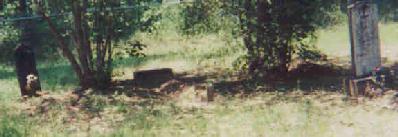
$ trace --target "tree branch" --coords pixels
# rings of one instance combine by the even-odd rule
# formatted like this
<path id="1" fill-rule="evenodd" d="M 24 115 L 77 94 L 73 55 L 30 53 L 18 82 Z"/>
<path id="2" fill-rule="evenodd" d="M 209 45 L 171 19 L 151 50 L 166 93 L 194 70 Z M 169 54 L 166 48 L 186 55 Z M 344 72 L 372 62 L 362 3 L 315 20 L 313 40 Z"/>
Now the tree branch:
<path id="1" fill-rule="evenodd" d="M 83 74 L 81 70 L 81 68 L 74 56 L 71 50 L 70 50 L 65 42 L 65 40 L 57 30 L 55 26 L 49 17 L 41 10 L 39 10 L 39 12 L 42 17 L 47 23 L 51 31 L 51 32 L 56 39 L 58 44 L 59 49 L 60 49 L 63 54 L 64 57 L 67 58 L 70 63 L 71 63 L 72 67 L 77 75 L 79 79 L 82 80 L 83 76 Z M 79 81 L 81 82 L 83 81 Z"/>

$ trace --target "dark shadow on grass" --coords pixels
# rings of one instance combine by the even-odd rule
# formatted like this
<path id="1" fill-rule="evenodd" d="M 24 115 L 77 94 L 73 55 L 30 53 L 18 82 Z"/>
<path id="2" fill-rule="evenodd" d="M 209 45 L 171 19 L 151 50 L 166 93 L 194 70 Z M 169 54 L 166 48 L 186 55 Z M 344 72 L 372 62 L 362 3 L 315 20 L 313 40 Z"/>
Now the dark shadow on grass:
<path id="1" fill-rule="evenodd" d="M 248 94 L 256 92 L 269 92 L 278 91 L 282 92 L 295 91 L 314 92 L 322 90 L 323 91 L 338 92 L 342 90 L 343 86 L 343 80 L 348 78 L 349 71 L 340 67 L 330 66 L 324 66 L 313 64 L 304 64 L 295 69 L 290 72 L 290 78 L 283 80 L 279 80 L 263 78 L 248 78 L 248 76 L 228 76 L 231 77 L 239 77 L 238 80 L 230 81 L 226 80 L 215 80 L 217 82 L 212 83 L 215 91 L 222 95 L 231 95 L 244 93 Z M 56 89 L 56 87 L 77 86 L 77 80 L 71 67 L 66 62 L 65 64 L 49 65 L 45 67 L 39 67 L 39 70 L 42 83 L 45 89 Z M 145 86 L 145 83 L 138 83 L 133 80 L 126 80 L 124 81 L 116 81 L 113 86 L 106 91 L 106 94 L 123 93 L 129 96 L 137 96 L 147 98 L 151 98 L 165 95 L 156 91 L 163 83 L 159 83 L 152 87 Z M 210 81 L 214 81 L 222 72 L 209 73 L 197 75 L 188 73 L 180 74 L 176 74 L 174 79 L 179 81 L 188 86 L 208 85 Z M 115 67 L 135 67 L 143 64 L 149 61 L 173 56 L 180 57 L 180 55 L 155 55 L 138 58 L 128 58 L 115 60 L 114 63 Z M 7 79 L 15 77 L 15 73 L 5 69 L 0 69 L 0 79 Z M 204 56 L 211 57 L 214 55 L 203 55 Z"/>
<path id="2" fill-rule="evenodd" d="M 344 69 L 343 67 L 339 67 L 332 65 L 322 65 L 314 64 L 308 63 L 310 64 L 302 64 L 288 73 L 286 78 L 282 78 L 278 77 L 278 74 L 267 74 L 263 77 L 248 78 L 237 81 L 224 81 L 215 83 L 215 89 L 220 93 L 224 95 L 241 93 L 248 94 L 256 92 L 276 92 L 274 91 L 283 92 L 298 91 L 307 92 L 307 93 L 320 91 L 335 92 L 341 92 L 343 89 L 343 81 L 348 78 L 350 73 L 348 69 Z"/>
<path id="3" fill-rule="evenodd" d="M 140 82 L 133 79 L 130 80 L 114 81 L 112 87 L 102 92 L 101 94 L 109 95 L 114 94 L 124 94 L 131 97 L 154 98 L 165 96 L 170 93 L 159 92 L 159 89 L 165 84 L 170 83 L 171 80 L 179 81 L 173 84 L 177 84 L 186 86 L 203 87 L 208 88 L 209 84 L 213 85 L 213 89 L 219 94 L 225 96 L 240 94 L 245 94 L 249 95 L 253 93 L 264 92 L 282 92 L 301 91 L 306 94 L 316 93 L 320 91 L 325 92 L 342 92 L 344 88 L 347 88 L 343 81 L 347 80 L 350 76 L 351 73 L 348 67 L 341 67 L 328 63 L 320 65 L 318 64 L 307 63 L 298 65 L 296 68 L 291 70 L 284 79 L 279 79 L 274 76 L 267 75 L 264 77 L 251 78 L 250 76 L 239 74 L 234 75 L 232 74 L 227 74 L 227 77 L 235 77 L 235 80 L 224 80 L 220 77 L 225 77 L 226 70 L 220 70 L 213 72 L 193 74 L 190 72 L 175 74 L 173 79 L 155 82 L 156 80 L 144 82 Z M 145 62 L 145 59 L 140 61 L 131 61 L 136 62 L 135 65 L 139 65 Z M 122 65 L 131 64 L 129 60 L 125 61 Z M 158 56 L 156 57 L 152 57 L 152 59 L 162 58 L 162 56 Z M 181 90 L 177 88 L 174 90 Z M 398 64 L 396 68 L 398 69 Z"/>
<path id="4" fill-rule="evenodd" d="M 182 90 L 178 87 L 185 86 L 192 86 L 196 88 L 207 89 L 209 85 L 213 85 L 213 89 L 219 94 L 225 96 L 240 94 L 250 94 L 260 92 L 273 92 L 277 91 L 280 92 L 301 91 L 305 93 L 309 93 L 321 91 L 334 92 L 341 92 L 343 88 L 343 80 L 348 77 L 349 71 L 341 67 L 329 66 L 324 66 L 313 64 L 305 64 L 289 72 L 289 77 L 286 79 L 269 79 L 268 77 L 258 78 L 249 78 L 248 76 L 240 75 L 230 75 L 227 77 L 235 77 L 239 80 L 219 80 L 219 78 L 225 76 L 225 70 L 218 70 L 221 72 L 214 72 L 202 74 L 193 74 L 187 73 L 175 74 L 173 79 L 157 81 L 155 77 L 152 81 L 141 82 L 133 79 L 131 80 L 115 81 L 112 87 L 102 93 L 103 94 L 124 94 L 131 97 L 136 96 L 146 98 L 157 98 L 174 92 L 165 91 L 167 92 L 162 92 L 162 88 L 166 85 L 174 86 L 172 90 L 176 92 Z"/>
<path id="5" fill-rule="evenodd" d="M 123 94 L 130 97 L 151 98 L 158 98 L 165 97 L 167 94 L 174 93 L 181 89 L 181 87 L 188 86 L 193 86 L 204 85 L 211 75 L 191 75 L 187 73 L 180 73 L 178 74 L 174 74 L 174 76 L 170 78 L 164 79 L 155 79 L 142 81 L 138 79 L 124 80 L 113 81 L 112 86 L 107 89 L 103 91 L 98 92 L 97 94 L 106 95 Z M 160 91 L 164 85 L 171 85 L 171 90 L 173 91 L 168 92 L 164 92 Z"/>
<path id="6" fill-rule="evenodd" d="M 3 69 L 5 68 L 0 68 L 0 80 L 7 79 L 16 78 L 16 73 L 14 71 Z"/>
<path id="7" fill-rule="evenodd" d="M 65 87 L 70 87 L 77 86 L 77 79 L 72 69 L 68 63 L 60 61 L 63 63 L 58 62 L 53 64 L 45 62 L 38 62 L 38 68 L 42 85 L 44 89 L 49 90 L 56 90 Z M 143 57 L 116 58 L 113 62 L 114 68 L 127 67 L 136 67 L 146 63 L 152 60 L 156 60 L 163 59 L 165 60 L 170 59 L 190 59 L 201 58 L 205 59 L 214 58 L 225 56 L 237 52 L 233 49 L 228 50 L 222 49 L 201 55 L 192 55 L 187 52 L 171 52 L 163 54 L 150 55 Z M 9 66 L 10 68 L 4 69 L 0 68 L 0 79 L 13 79 L 17 77 L 13 69 L 11 69 L 12 66 Z"/>
<path id="8" fill-rule="evenodd" d="M 44 65 L 39 65 L 38 69 L 42 86 L 45 90 L 56 90 L 69 87 L 76 87 L 78 83 L 77 77 L 76 76 L 73 70 L 70 65 L 66 62 L 59 63 L 59 62 L 53 64 L 49 63 L 48 64 L 41 62 L 39 63 Z M 141 65 L 146 62 L 150 60 L 162 58 L 164 56 L 149 56 L 147 57 L 132 57 L 128 58 L 118 59 L 114 61 L 114 66 L 117 67 L 124 67 L 128 66 L 135 67 Z M 6 68 L 0 68 L 0 79 L 15 79 L 16 75 L 14 70 L 10 68 L 4 69 Z"/>
<path id="9" fill-rule="evenodd" d="M 48 65 L 44 67 L 40 67 L 38 68 L 40 76 L 41 84 L 42 82 L 42 87 L 46 90 L 56 90 L 60 88 L 62 89 L 64 87 L 68 87 L 73 86 L 78 84 L 77 79 L 72 69 L 69 65 L 65 63 L 65 64 L 52 65 Z"/>
<path id="10" fill-rule="evenodd" d="M 327 92 L 344 92 L 344 90 L 348 88 L 347 80 L 351 78 L 351 71 L 349 66 L 338 66 L 330 63 L 322 64 L 305 63 L 299 65 L 294 69 L 289 72 L 287 78 L 279 79 L 275 76 L 271 75 L 270 77 L 265 76 L 260 78 L 248 78 L 240 80 L 234 81 L 222 81 L 215 84 L 215 89 L 223 95 L 236 94 L 250 94 L 254 92 L 272 92 L 276 91 L 280 92 L 301 91 L 309 94 L 320 91 Z M 390 73 L 393 72 L 398 72 L 398 63 L 393 64 L 395 65 L 386 66 L 381 70 L 380 74 L 385 76 L 386 88 L 389 89 L 393 89 L 393 90 L 398 88 L 398 73 Z"/>

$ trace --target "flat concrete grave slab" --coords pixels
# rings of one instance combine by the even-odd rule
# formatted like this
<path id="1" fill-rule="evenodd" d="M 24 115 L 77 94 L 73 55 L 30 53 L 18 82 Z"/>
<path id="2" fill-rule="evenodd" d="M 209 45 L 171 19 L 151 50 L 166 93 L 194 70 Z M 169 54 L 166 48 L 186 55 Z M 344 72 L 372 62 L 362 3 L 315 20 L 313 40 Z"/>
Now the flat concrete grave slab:
<path id="1" fill-rule="evenodd" d="M 139 87 L 152 88 L 158 88 L 164 83 L 173 79 L 174 78 L 174 74 L 172 69 L 170 68 L 160 68 L 162 69 L 143 70 L 138 71 L 134 72 L 134 80 Z"/>

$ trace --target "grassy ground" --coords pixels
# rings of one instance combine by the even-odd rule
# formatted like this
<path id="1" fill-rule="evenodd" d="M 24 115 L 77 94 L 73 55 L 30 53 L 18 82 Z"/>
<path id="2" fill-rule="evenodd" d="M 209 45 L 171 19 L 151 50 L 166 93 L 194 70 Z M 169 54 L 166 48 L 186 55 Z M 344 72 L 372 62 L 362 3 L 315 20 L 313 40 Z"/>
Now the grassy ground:
<path id="1" fill-rule="evenodd" d="M 319 31 L 319 40 L 317 44 L 320 49 L 327 54 L 331 56 L 338 57 L 346 57 L 350 56 L 350 41 L 349 37 L 348 26 L 346 25 L 341 25 L 328 29 Z M 398 50 L 398 39 L 397 41 L 398 33 L 398 29 L 397 31 L 398 24 L 380 24 L 380 38 L 381 42 L 382 54 L 383 57 L 387 57 L 392 60 L 396 60 L 398 59 L 398 55 L 396 51 Z"/>
<path id="2" fill-rule="evenodd" d="M 76 81 L 70 68 L 64 62 L 50 64 L 40 63 L 39 68 L 44 89 L 51 92 L 51 97 L 38 98 L 28 101 L 20 101 L 14 70 L 9 67 L 0 67 L 0 136 L 8 137 L 17 136 L 46 136 L 50 137 L 57 136 L 158 136 L 217 136 L 230 137 L 251 136 L 324 137 L 345 136 L 372 137 L 376 136 L 385 137 L 398 135 L 398 116 L 396 110 L 390 108 L 389 100 L 391 96 L 375 100 L 364 100 L 360 105 L 346 100 L 343 94 L 322 89 L 313 89 L 312 93 L 303 92 L 298 83 L 296 88 L 288 88 L 289 92 L 265 92 L 259 87 L 252 94 L 218 95 L 215 102 L 209 103 L 203 101 L 200 90 L 191 85 L 181 90 L 181 94 L 171 97 L 142 98 L 120 94 L 90 96 L 78 101 L 79 107 L 71 105 L 76 101 L 74 97 L 66 93 L 76 85 Z M 209 36 L 187 39 L 171 33 L 169 37 L 157 38 L 138 36 L 148 47 L 145 58 L 128 58 L 116 61 L 115 79 L 120 80 L 131 79 L 134 70 L 168 67 L 173 68 L 177 73 L 188 72 L 193 75 L 205 75 L 217 72 L 212 78 L 218 81 L 227 81 L 233 79 L 222 74 L 230 72 L 232 62 L 244 52 L 241 47 L 225 46 L 226 42 L 215 36 Z M 347 58 L 349 52 L 348 33 L 346 26 L 337 26 L 337 27 L 319 32 L 319 40 L 317 44 L 321 50 L 330 56 Z M 396 39 L 398 35 L 397 24 L 382 24 L 381 32 L 384 55 L 394 60 L 397 53 Z"/>

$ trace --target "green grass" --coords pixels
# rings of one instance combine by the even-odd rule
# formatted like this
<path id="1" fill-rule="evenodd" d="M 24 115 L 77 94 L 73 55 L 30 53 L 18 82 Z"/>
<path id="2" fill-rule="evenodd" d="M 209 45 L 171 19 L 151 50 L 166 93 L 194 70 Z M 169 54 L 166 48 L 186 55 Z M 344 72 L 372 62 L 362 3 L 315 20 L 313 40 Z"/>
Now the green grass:
<path id="1" fill-rule="evenodd" d="M 320 48 L 320 50 L 330 56 L 339 57 L 350 57 L 350 43 L 348 26 L 345 24 L 336 26 L 326 30 L 322 30 L 318 31 L 318 41 L 316 45 Z M 393 52 L 398 50 L 398 23 L 389 23 L 387 24 L 380 24 L 379 26 L 381 46 L 382 46 L 382 56 L 390 58 L 396 61 L 397 57 L 396 52 Z"/>
<path id="2" fill-rule="evenodd" d="M 74 114 L 63 108 L 54 106 L 46 113 L 29 116 L 22 114 L 11 114 L 3 112 L 0 123 L 0 136 L 43 136 L 47 137 L 58 136 L 102 136 L 106 137 L 153 136 L 176 137 L 217 136 L 233 137 L 250 136 L 323 137 L 339 137 L 352 136 L 371 137 L 375 136 L 382 137 L 389 137 L 398 133 L 396 112 L 374 105 L 376 101 L 370 101 L 365 105 L 352 105 L 342 100 L 343 96 L 333 93 L 321 93 L 304 96 L 298 92 L 289 94 L 279 93 L 259 93 L 247 98 L 231 97 L 218 97 L 216 102 L 210 104 L 195 102 L 189 105 L 183 105 L 187 101 L 183 97 L 172 101 L 131 103 L 126 103 L 127 96 L 122 99 L 117 99 L 120 103 L 110 104 L 105 103 L 106 97 L 96 97 L 88 108 L 101 106 L 101 118 L 97 117 L 87 119 L 94 109 L 86 109 Z M 67 122 L 73 116 L 76 120 Z"/>
<path id="3" fill-rule="evenodd" d="M 322 30 L 318 31 L 318 41 L 316 45 L 320 48 L 320 50 L 330 56 L 348 56 L 350 53 L 350 45 L 349 47 L 350 42 L 348 28 L 346 25 L 339 25 L 341 26 L 336 26 L 326 30 Z"/>

